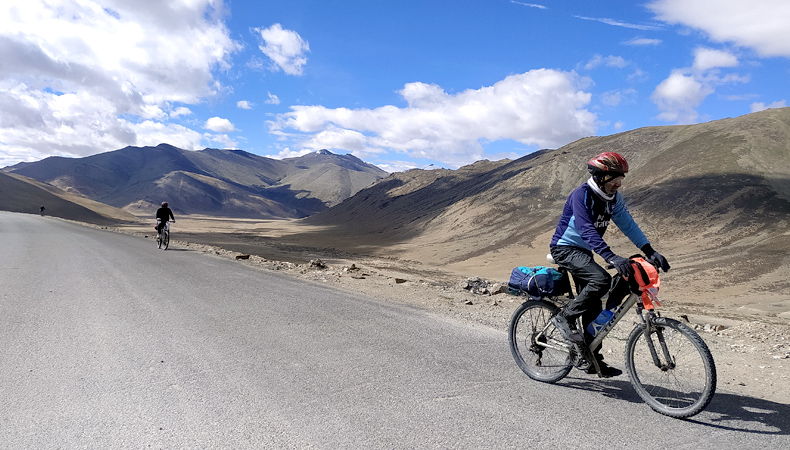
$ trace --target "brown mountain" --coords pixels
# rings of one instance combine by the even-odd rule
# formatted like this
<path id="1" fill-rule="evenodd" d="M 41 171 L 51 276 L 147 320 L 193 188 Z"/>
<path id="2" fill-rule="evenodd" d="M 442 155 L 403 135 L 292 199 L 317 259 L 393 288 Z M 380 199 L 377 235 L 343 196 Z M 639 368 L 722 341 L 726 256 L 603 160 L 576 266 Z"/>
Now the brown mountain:
<path id="1" fill-rule="evenodd" d="M 101 225 L 115 225 L 119 223 L 137 221 L 136 217 L 122 210 L 66 192 L 54 187 L 20 175 L 0 173 L 0 210 L 34 214 L 40 214 L 40 206 L 45 206 L 45 215 L 86 222 Z"/>
<path id="2" fill-rule="evenodd" d="M 76 194 L 140 215 L 150 215 L 162 200 L 167 200 L 178 214 L 199 214 L 230 217 L 274 218 L 299 218 L 327 209 L 386 175 L 384 171 L 351 155 L 337 155 L 325 150 L 297 158 L 278 160 L 258 156 L 239 150 L 206 149 L 202 151 L 187 151 L 165 144 L 154 147 L 131 147 L 83 158 L 50 157 L 38 162 L 20 164 L 3 170 L 26 176 Z"/>
<path id="3" fill-rule="evenodd" d="M 586 161 L 597 153 L 616 150 L 628 159 L 631 169 L 621 190 L 632 213 L 654 245 L 681 271 L 681 281 L 692 282 L 709 292 L 735 286 L 727 295 L 742 295 L 744 290 L 762 290 L 766 296 L 779 295 L 790 287 L 790 131 L 790 107 L 696 125 L 649 127 L 604 137 L 585 138 L 559 149 L 539 151 L 514 161 L 480 162 L 457 170 L 411 171 L 394 174 L 326 211 L 304 219 L 310 224 L 334 226 L 337 234 L 353 235 L 357 245 L 383 245 L 387 254 L 448 267 L 478 266 L 484 275 L 486 266 L 496 261 L 510 261 L 513 265 L 540 264 L 568 193 L 587 178 Z M 612 226 L 606 237 L 615 250 L 627 256 L 637 250 Z"/>

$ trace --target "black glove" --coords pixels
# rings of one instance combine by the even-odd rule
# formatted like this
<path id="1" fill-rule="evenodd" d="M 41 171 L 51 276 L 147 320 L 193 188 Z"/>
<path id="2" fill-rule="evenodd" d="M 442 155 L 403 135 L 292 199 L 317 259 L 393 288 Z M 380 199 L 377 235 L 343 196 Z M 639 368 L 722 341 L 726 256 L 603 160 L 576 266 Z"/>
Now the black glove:
<path id="1" fill-rule="evenodd" d="M 647 256 L 647 261 L 654 265 L 657 268 L 661 268 L 665 273 L 671 268 L 666 258 L 659 253 L 654 251 L 651 255 Z"/>
<path id="2" fill-rule="evenodd" d="M 616 255 L 615 254 L 608 262 L 614 266 L 617 271 L 622 277 L 626 279 L 630 278 L 633 273 L 633 268 L 632 268 L 630 260 Z"/>

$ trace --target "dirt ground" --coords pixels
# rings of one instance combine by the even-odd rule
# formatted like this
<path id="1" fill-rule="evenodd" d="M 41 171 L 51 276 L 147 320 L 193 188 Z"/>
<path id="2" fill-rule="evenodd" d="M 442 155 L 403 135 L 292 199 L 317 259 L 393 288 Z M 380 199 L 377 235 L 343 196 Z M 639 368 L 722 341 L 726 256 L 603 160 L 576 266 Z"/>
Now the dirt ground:
<path id="1" fill-rule="evenodd" d="M 334 233 L 296 221 L 231 220 L 192 216 L 179 218 L 174 225 L 171 246 L 191 248 L 220 258 L 226 258 L 262 270 L 279 272 L 308 281 L 393 302 L 411 305 L 437 315 L 465 322 L 472 326 L 492 327 L 506 333 L 510 317 L 523 299 L 503 293 L 494 295 L 472 293 L 465 288 L 469 277 L 479 277 L 491 283 L 506 282 L 512 268 L 525 263 L 517 261 L 545 261 L 545 252 L 539 248 L 523 249 L 517 257 L 506 251 L 447 266 L 431 265 L 428 255 L 435 251 L 428 242 L 390 243 L 384 248 L 374 248 L 354 240 L 354 236 Z M 673 300 L 673 294 L 695 288 L 687 284 L 669 289 L 671 270 L 662 281 L 662 315 L 689 322 L 703 338 L 713 353 L 718 373 L 718 391 L 786 404 L 790 401 L 790 296 L 777 296 L 760 299 L 731 295 L 727 301 L 715 302 L 712 296 L 683 297 L 683 301 Z M 604 342 L 603 351 L 611 365 L 623 368 L 623 346 L 632 322 L 624 319 Z M 152 225 L 139 224 L 106 229 L 154 240 Z"/>

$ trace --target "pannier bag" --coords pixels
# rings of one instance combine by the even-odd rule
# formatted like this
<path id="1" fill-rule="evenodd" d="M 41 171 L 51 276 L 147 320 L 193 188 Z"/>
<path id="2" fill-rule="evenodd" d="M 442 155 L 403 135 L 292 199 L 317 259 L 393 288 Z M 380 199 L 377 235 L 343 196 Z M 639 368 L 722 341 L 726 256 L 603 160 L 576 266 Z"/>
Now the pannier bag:
<path id="1" fill-rule="evenodd" d="M 557 270 L 549 267 L 538 266 L 534 267 L 526 267 L 522 266 L 513 269 L 508 286 L 512 294 L 518 295 L 526 292 L 529 296 L 537 298 L 558 296 L 566 292 L 568 288 L 563 279 L 563 274 Z"/>

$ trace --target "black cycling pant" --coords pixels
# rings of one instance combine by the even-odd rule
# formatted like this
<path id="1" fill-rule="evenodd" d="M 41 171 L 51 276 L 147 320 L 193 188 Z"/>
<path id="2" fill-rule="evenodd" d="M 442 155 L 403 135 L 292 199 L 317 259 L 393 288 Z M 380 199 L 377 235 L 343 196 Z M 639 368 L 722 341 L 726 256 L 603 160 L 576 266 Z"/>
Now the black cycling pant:
<path id="1" fill-rule="evenodd" d="M 555 261 L 561 268 L 565 268 L 572 276 L 576 285 L 577 295 L 559 313 L 572 323 L 581 316 L 585 337 L 588 343 L 592 338 L 586 330 L 587 326 L 602 312 L 602 298 L 609 292 L 612 282 L 612 276 L 602 267 L 596 263 L 591 252 L 577 247 L 567 246 L 553 246 L 550 250 Z M 627 293 L 628 286 L 624 283 L 611 292 L 607 301 L 606 308 L 611 310 L 618 306 Z"/>

